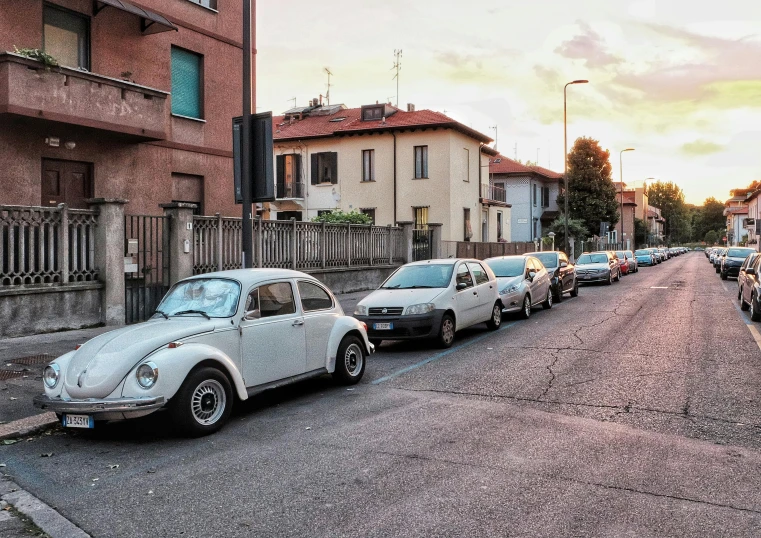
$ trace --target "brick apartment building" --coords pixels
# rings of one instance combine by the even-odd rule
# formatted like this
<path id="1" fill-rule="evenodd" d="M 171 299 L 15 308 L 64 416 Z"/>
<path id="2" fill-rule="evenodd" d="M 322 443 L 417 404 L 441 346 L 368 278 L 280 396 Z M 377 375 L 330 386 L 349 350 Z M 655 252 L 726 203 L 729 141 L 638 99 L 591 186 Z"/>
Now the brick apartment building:
<path id="1" fill-rule="evenodd" d="M 0 165 L 0 204 L 85 207 L 87 197 L 128 199 L 127 213 L 160 214 L 159 203 L 179 201 L 199 203 L 199 213 L 237 215 L 241 210 L 234 205 L 231 119 L 241 112 L 242 30 L 242 2 L 233 0 L 0 0 Z M 56 59 L 60 67 L 46 67 L 40 62 L 12 52 L 16 49 L 41 49 Z"/>

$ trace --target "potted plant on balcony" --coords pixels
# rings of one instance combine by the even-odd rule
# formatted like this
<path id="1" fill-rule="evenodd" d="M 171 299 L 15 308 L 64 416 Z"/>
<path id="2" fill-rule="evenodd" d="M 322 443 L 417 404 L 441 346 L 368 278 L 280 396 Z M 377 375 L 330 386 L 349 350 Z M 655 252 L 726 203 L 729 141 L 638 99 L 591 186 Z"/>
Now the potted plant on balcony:
<path id="1" fill-rule="evenodd" d="M 40 62 L 45 66 L 45 70 L 49 71 L 51 67 L 59 67 L 58 61 L 52 56 L 40 49 L 34 48 L 22 48 L 20 49 L 14 45 L 14 53 L 29 59 Z"/>

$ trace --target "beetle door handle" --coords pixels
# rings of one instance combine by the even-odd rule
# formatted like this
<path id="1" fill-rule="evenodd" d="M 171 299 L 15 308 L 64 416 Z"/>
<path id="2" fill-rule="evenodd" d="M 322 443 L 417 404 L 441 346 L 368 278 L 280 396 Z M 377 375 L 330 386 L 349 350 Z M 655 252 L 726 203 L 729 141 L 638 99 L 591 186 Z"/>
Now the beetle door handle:
<path id="1" fill-rule="evenodd" d="M 473 295 L 478 295 L 477 291 L 475 291 L 474 290 Z"/>
<path id="2" fill-rule="evenodd" d="M 304 325 L 304 321 L 302 320 L 294 320 L 292 324 L 292 326 L 300 326 Z"/>

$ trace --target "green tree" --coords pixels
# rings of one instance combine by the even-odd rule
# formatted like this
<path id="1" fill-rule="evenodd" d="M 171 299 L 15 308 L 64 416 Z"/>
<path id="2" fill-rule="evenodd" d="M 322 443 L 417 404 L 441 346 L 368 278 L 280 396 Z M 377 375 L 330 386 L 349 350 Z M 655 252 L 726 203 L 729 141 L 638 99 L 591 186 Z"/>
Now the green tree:
<path id="1" fill-rule="evenodd" d="M 619 218 L 616 190 L 611 179 L 610 153 L 600 147 L 599 142 L 591 138 L 581 137 L 576 140 L 573 147 L 568 156 L 569 218 L 583 220 L 588 236 L 595 236 L 600 233 L 600 222 L 609 222 L 612 226 L 618 222 Z M 561 193 L 558 199 L 559 206 L 563 209 L 565 202 L 565 193 Z"/>
<path id="2" fill-rule="evenodd" d="M 644 246 L 648 243 L 648 238 L 649 230 L 646 222 L 641 219 L 635 218 L 634 222 L 635 244 L 637 248 Z"/>
<path id="3" fill-rule="evenodd" d="M 569 237 L 577 241 L 585 241 L 590 237 L 585 222 L 580 219 L 569 219 L 568 223 L 569 233 Z M 556 234 L 555 237 L 555 243 L 556 247 L 562 248 L 565 242 L 564 229 L 565 221 L 563 217 L 559 217 L 550 224 L 549 229 Z"/>
<path id="4" fill-rule="evenodd" d="M 712 197 L 706 199 L 703 205 L 693 220 L 693 225 L 695 229 L 694 235 L 696 239 L 705 237 L 706 233 L 712 230 L 722 229 L 726 224 L 726 218 L 723 214 L 725 208 L 724 204 Z"/>
<path id="5" fill-rule="evenodd" d="M 648 186 L 647 192 L 650 205 L 660 208 L 662 216 L 666 221 L 664 228 L 664 234 L 668 239 L 668 244 L 677 243 L 689 239 L 691 219 L 684 200 L 684 194 L 680 187 L 672 182 L 662 182 L 658 181 Z"/>
<path id="6" fill-rule="evenodd" d="M 363 224 L 367 225 L 372 224 L 372 220 L 370 216 L 356 211 L 346 212 L 339 210 L 335 210 L 312 218 L 312 222 L 318 222 L 352 224 Z"/>
<path id="7" fill-rule="evenodd" d="M 710 245 L 714 245 L 718 242 L 719 237 L 716 231 L 712 230 L 709 230 L 706 234 L 705 233 L 704 240 L 710 247 Z"/>

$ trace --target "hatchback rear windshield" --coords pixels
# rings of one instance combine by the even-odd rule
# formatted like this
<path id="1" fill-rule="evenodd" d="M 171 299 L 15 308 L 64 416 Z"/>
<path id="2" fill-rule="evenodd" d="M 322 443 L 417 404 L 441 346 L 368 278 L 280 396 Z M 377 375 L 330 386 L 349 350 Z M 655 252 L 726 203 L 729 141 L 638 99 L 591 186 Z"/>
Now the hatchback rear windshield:
<path id="1" fill-rule="evenodd" d="M 453 264 L 427 264 L 423 265 L 411 265 L 403 266 L 388 279 L 381 287 L 381 289 L 408 289 L 431 288 L 445 288 L 449 286 L 454 266 Z"/>
<path id="2" fill-rule="evenodd" d="M 577 261 L 577 265 L 580 265 L 596 263 L 601 263 L 608 264 L 608 259 L 607 255 L 603 254 L 582 254 Z"/>
<path id="3" fill-rule="evenodd" d="M 523 274 L 525 265 L 525 259 L 521 257 L 515 258 L 507 258 L 490 260 L 486 261 L 487 265 L 492 269 L 496 277 L 501 278 L 515 277 Z"/>
<path id="4" fill-rule="evenodd" d="M 540 260 L 545 267 L 546 268 L 554 268 L 558 266 L 557 260 L 558 256 L 557 254 L 549 252 L 550 253 L 533 253 L 532 255 Z"/>
<path id="5" fill-rule="evenodd" d="M 755 252 L 753 249 L 747 248 L 733 248 L 728 250 L 727 257 L 731 257 L 744 258 L 751 254 Z"/>
<path id="6" fill-rule="evenodd" d="M 636 256 L 647 256 L 651 254 L 651 252 L 647 250 L 637 250 L 635 253 Z"/>

